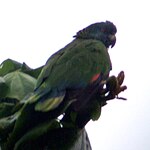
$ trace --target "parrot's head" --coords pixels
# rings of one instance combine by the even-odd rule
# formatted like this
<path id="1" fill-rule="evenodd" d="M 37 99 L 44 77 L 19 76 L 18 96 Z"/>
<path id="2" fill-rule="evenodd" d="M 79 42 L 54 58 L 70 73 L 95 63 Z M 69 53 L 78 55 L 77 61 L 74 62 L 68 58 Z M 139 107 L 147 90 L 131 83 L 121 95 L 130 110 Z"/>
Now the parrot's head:
<path id="1" fill-rule="evenodd" d="M 93 39 L 100 40 L 108 49 L 110 45 L 111 47 L 111 48 L 115 45 L 116 41 L 116 37 L 115 35 L 117 31 L 116 27 L 112 22 L 108 21 L 104 22 L 101 22 L 93 24 L 92 24 L 89 26 L 78 32 L 77 33 L 74 37 L 78 38 L 79 39 Z"/>

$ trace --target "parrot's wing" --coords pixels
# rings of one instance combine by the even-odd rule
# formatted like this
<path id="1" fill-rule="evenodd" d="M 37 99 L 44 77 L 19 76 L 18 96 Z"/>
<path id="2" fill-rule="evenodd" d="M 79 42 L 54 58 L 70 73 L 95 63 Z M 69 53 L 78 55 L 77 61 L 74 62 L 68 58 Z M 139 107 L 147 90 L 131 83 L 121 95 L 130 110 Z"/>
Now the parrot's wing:
<path id="1" fill-rule="evenodd" d="M 82 89 L 95 82 L 95 81 L 100 82 L 103 80 L 105 80 L 108 75 L 110 70 L 111 70 L 111 64 L 110 60 L 109 55 L 106 48 L 102 43 L 102 42 L 95 40 L 74 40 L 74 41 L 58 52 L 51 57 L 47 62 L 39 77 L 37 84 L 37 87 L 35 91 L 35 95 L 29 99 L 30 103 L 36 102 L 35 107 L 36 110 L 45 112 L 56 108 L 63 101 L 65 94 L 66 89 Z"/>
<path id="2" fill-rule="evenodd" d="M 36 89 L 35 90 L 40 87 L 45 80 L 47 80 L 47 78 L 48 78 L 50 73 L 51 73 L 52 68 L 57 61 L 64 53 L 65 52 L 64 49 L 62 49 L 58 51 L 51 56 L 47 61 L 40 74 L 37 81 L 36 85 Z"/>

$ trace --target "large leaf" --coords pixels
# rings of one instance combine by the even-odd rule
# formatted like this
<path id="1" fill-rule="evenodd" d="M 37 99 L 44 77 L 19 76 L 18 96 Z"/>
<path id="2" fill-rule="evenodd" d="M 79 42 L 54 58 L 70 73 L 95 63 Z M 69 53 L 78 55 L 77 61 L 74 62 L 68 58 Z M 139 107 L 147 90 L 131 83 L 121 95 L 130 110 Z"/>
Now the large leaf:
<path id="1" fill-rule="evenodd" d="M 18 118 L 19 113 L 16 113 L 10 116 L 6 117 L 0 119 L 0 144 L 4 144 L 3 143 L 8 137 L 9 133 L 13 130 L 14 124 L 16 120 L 17 116 Z"/>
<path id="2" fill-rule="evenodd" d="M 51 121 L 42 123 L 38 126 L 34 128 L 28 132 L 16 143 L 15 150 L 24 149 L 29 149 L 27 150 L 34 149 L 39 150 L 43 149 L 40 147 L 42 146 L 46 147 L 46 145 L 45 145 L 49 139 L 48 138 L 46 142 L 46 138 L 43 137 L 43 135 L 47 135 L 48 132 L 55 129 L 60 128 L 60 122 L 59 124 L 58 120 L 53 120 Z M 44 138 L 44 142 L 41 138 L 41 137 Z M 43 142 L 45 143 L 43 146 Z"/>
<path id="3" fill-rule="evenodd" d="M 5 97 L 7 92 L 8 92 L 8 87 L 3 77 L 0 77 L 0 98 L 1 98 Z"/>
<path id="4" fill-rule="evenodd" d="M 35 69 L 30 69 L 32 68 L 28 69 L 25 70 L 23 66 L 21 71 L 35 78 L 39 78 L 38 77 L 43 67 L 42 65 L 41 67 L 39 67 Z"/>
<path id="5" fill-rule="evenodd" d="M 10 59 L 6 59 L 8 60 L 3 61 L 0 66 L 0 76 L 4 76 L 5 75 L 8 73 L 12 72 L 20 68 L 21 68 L 22 64 L 16 61 Z"/>
<path id="6" fill-rule="evenodd" d="M 4 117 L 6 117 L 10 115 L 11 115 L 13 109 L 15 105 L 16 104 L 11 103 L 7 103 L 3 102 L 4 103 L 0 103 L 0 119 Z"/>
<path id="7" fill-rule="evenodd" d="M 35 78 L 38 78 L 39 75 L 43 67 L 43 66 L 33 69 L 28 66 L 27 64 L 23 62 L 22 67 L 21 65 L 20 71 L 25 73 Z"/>
<path id="8" fill-rule="evenodd" d="M 20 100 L 21 100 L 28 94 L 33 91 L 35 86 L 36 80 L 36 79 L 24 73 L 18 71 L 14 71 L 14 72 L 8 74 L 4 76 L 4 79 L 9 88 L 9 92 L 8 90 L 6 97 L 13 98 Z"/>
<path id="9" fill-rule="evenodd" d="M 30 68 L 27 64 L 23 62 L 24 63 L 21 63 L 11 59 L 8 59 L 4 61 L 0 64 L 0 76 L 3 76 L 14 71 L 18 70 L 27 74 L 28 74 L 33 77 L 36 78 L 38 77 L 43 67 L 44 66 L 39 67 L 35 69 Z"/>

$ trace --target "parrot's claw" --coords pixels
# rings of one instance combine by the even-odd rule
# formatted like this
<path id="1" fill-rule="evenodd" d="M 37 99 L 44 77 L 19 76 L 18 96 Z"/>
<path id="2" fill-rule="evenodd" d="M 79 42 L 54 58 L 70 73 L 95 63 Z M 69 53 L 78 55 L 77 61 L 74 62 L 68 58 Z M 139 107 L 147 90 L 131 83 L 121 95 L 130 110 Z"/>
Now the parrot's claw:
<path id="1" fill-rule="evenodd" d="M 127 89 L 127 86 L 120 86 L 120 88 L 119 88 L 117 93 L 119 93 L 116 95 L 116 99 L 127 100 L 126 98 L 120 97 L 117 95 L 120 93 Z"/>
<path id="2" fill-rule="evenodd" d="M 116 99 L 127 100 L 127 99 L 123 97 L 118 97 L 117 95 Z"/>
<path id="3" fill-rule="evenodd" d="M 127 86 L 124 85 L 122 86 L 125 76 L 123 71 L 121 71 L 118 75 L 117 77 L 113 76 L 110 76 L 107 81 L 106 84 L 106 89 L 104 89 L 104 94 L 108 93 L 109 94 L 105 97 L 107 102 L 107 100 L 111 100 L 115 98 L 117 99 L 126 100 L 126 98 L 121 97 L 117 96 L 122 92 L 127 89 Z"/>

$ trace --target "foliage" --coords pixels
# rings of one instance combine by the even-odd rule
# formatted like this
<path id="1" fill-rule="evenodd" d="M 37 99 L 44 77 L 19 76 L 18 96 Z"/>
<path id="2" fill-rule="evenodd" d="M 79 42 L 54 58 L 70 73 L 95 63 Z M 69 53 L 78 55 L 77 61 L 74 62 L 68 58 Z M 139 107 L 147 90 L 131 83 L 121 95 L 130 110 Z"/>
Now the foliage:
<path id="1" fill-rule="evenodd" d="M 31 92 L 33 92 L 36 82 L 36 80 L 42 68 L 43 67 L 40 67 L 36 69 L 32 69 L 29 67 L 24 63 L 22 64 L 16 61 L 10 59 L 6 59 L 8 60 L 3 61 L 0 66 L 0 143 L 3 143 L 6 139 L 8 135 L 11 131 L 13 127 L 17 114 L 15 114 L 21 107 L 20 100 L 21 102 L 24 98 L 26 96 Z"/>
<path id="2" fill-rule="evenodd" d="M 34 90 L 35 84 L 43 66 L 39 67 L 40 68 L 33 69 L 28 66 L 24 63 L 22 64 L 16 61 L 9 59 L 8 59 L 1 63 L 0 68 L 0 145 L 2 149 L 5 149 L 9 138 L 8 138 L 15 126 L 16 119 L 17 119 L 19 115 L 21 110 L 25 103 L 26 97 L 31 94 Z M 31 129 L 31 130 L 24 135 L 22 137 L 16 144 L 15 148 L 13 148 L 17 150 L 24 149 L 28 149 L 28 150 L 32 149 L 40 150 L 44 148 L 47 149 L 54 149 L 54 150 L 58 149 L 58 144 L 61 148 L 61 150 L 65 150 L 69 149 L 76 140 L 75 139 L 77 138 L 78 134 L 78 129 L 74 128 L 72 123 L 66 123 L 61 122 L 57 119 L 52 119 L 54 120 L 45 121 Z M 65 136 L 66 138 L 63 137 Z M 63 144 L 66 143 L 65 145 Z"/>

